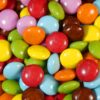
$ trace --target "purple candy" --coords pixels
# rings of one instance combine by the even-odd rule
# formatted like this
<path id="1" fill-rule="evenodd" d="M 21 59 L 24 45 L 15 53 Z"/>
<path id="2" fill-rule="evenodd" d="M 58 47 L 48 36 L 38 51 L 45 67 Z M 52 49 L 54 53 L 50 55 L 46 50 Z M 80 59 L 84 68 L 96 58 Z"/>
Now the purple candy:
<path id="1" fill-rule="evenodd" d="M 20 0 L 23 5 L 27 6 L 30 0 Z"/>
<path id="2" fill-rule="evenodd" d="M 78 11 L 77 10 L 82 3 L 82 1 L 80 0 L 60 0 L 61 3 L 63 7 L 66 12 L 66 13 L 70 14 L 74 14 Z"/>
<path id="3" fill-rule="evenodd" d="M 34 17 L 30 16 L 24 16 L 26 17 L 22 17 L 22 18 L 18 20 L 17 27 L 17 29 L 20 35 L 22 35 L 24 29 L 30 26 L 36 26 L 36 19 Z"/>
<path id="4" fill-rule="evenodd" d="M 0 28 L 4 30 L 9 31 L 15 28 L 18 20 L 18 16 L 16 12 L 14 10 L 8 9 L 6 9 L 0 12 Z"/>

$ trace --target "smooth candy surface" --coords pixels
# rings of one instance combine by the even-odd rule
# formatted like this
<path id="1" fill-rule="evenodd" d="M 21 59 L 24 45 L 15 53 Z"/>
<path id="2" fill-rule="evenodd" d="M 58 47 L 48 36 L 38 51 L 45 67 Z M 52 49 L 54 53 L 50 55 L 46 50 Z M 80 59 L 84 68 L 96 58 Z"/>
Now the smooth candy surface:
<path id="1" fill-rule="evenodd" d="M 100 16 L 98 16 L 95 21 L 94 24 L 96 27 L 100 28 Z"/>
<path id="2" fill-rule="evenodd" d="M 12 99 L 13 100 L 22 100 L 22 94 L 17 94 L 19 95 L 15 95 Z"/>
<path id="3" fill-rule="evenodd" d="M 0 100 L 12 100 L 13 96 L 7 93 L 5 93 L 0 96 Z"/>
<path id="4" fill-rule="evenodd" d="M 69 94 L 65 96 L 64 99 L 65 100 L 72 100 L 72 94 Z"/>
<path id="5" fill-rule="evenodd" d="M 22 3 L 26 6 L 28 6 L 28 4 L 30 0 L 20 0 L 21 2 Z"/>
<path id="6" fill-rule="evenodd" d="M 7 0 L 1 0 L 0 3 L 0 10 L 4 9 L 7 5 Z"/>
<path id="7" fill-rule="evenodd" d="M 100 100 L 100 87 L 98 87 L 94 89 L 94 91 L 96 94 L 96 96 L 97 100 Z"/>

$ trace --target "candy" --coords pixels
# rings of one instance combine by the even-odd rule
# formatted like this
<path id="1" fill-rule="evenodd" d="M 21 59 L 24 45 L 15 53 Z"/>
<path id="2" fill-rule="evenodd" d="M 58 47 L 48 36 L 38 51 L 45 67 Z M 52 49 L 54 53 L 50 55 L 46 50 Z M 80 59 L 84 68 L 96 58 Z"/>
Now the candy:
<path id="1" fill-rule="evenodd" d="M 51 33 L 59 30 L 59 25 L 58 20 L 53 17 L 49 15 L 47 16 L 41 17 L 38 22 L 37 25 L 37 26 L 41 27 L 45 30 L 46 34 L 51 34 Z"/>
<path id="2" fill-rule="evenodd" d="M 0 62 L 0 74 L 2 74 L 5 64 L 4 62 Z"/>
<path id="3" fill-rule="evenodd" d="M 58 71 L 54 76 L 54 78 L 58 81 L 64 81 L 64 82 L 73 80 L 75 77 L 76 76 L 74 70 L 70 69 L 65 69 Z"/>
<path id="4" fill-rule="evenodd" d="M 91 90 L 87 88 L 80 88 L 75 91 L 74 92 L 72 95 L 72 100 L 85 100 L 85 99 L 88 100 L 96 100 L 96 96 L 94 92 Z M 76 99 L 76 98 L 77 98 L 78 99 Z"/>
<path id="5" fill-rule="evenodd" d="M 44 40 L 45 36 L 45 32 L 42 28 L 35 26 L 34 27 L 32 26 L 30 27 L 29 27 L 24 30 L 22 36 L 23 34 L 23 38 L 28 44 L 35 45 L 39 44 Z"/>
<path id="6" fill-rule="evenodd" d="M 5 8 L 7 4 L 7 0 L 1 0 L 0 3 L 0 10 L 4 9 Z"/>
<path id="7" fill-rule="evenodd" d="M 65 96 L 64 99 L 65 100 L 72 100 L 72 94 L 69 94 Z"/>
<path id="8" fill-rule="evenodd" d="M 84 60 L 81 60 L 78 64 L 76 69 L 76 73 L 78 77 L 81 81 L 89 82 L 94 80 L 98 75 L 99 72 L 98 65 L 95 61 L 88 59 Z"/>
<path id="9" fill-rule="evenodd" d="M 14 100 L 22 100 L 22 94 L 19 94 L 15 96 L 11 99 Z"/>
<path id="10" fill-rule="evenodd" d="M 80 87 L 80 83 L 77 81 L 70 81 L 66 82 L 62 84 L 58 87 L 58 92 L 61 93 L 67 94 L 72 92 L 78 88 Z"/>
<path id="11" fill-rule="evenodd" d="M 15 28 L 16 27 L 17 19 L 18 21 L 18 16 L 16 12 L 10 9 L 6 9 L 0 12 L 0 28 L 4 30 L 9 31 Z M 9 15 L 10 15 L 10 16 L 9 17 Z"/>
<path id="12" fill-rule="evenodd" d="M 36 26 L 36 19 L 34 17 L 30 16 L 24 16 L 26 17 L 22 17 L 22 18 L 18 20 L 17 25 L 17 29 L 20 35 L 22 35 L 23 32 L 25 28 L 29 27 L 30 26 Z"/>
<path id="13" fill-rule="evenodd" d="M 9 94 L 5 93 L 0 96 L 0 100 L 12 100 L 13 96 Z"/>
<path id="14" fill-rule="evenodd" d="M 22 63 L 18 62 L 12 62 L 8 64 L 7 64 L 4 69 L 3 71 L 3 75 L 8 79 L 18 79 L 21 73 L 21 71 L 24 66 Z"/>
<path id="15" fill-rule="evenodd" d="M 62 52 L 62 51 L 68 47 L 68 39 L 66 35 L 64 33 L 60 32 L 53 32 L 53 33 L 47 36 L 46 41 L 46 46 L 51 52 L 58 53 Z"/>
<path id="16" fill-rule="evenodd" d="M 22 40 L 16 40 L 12 42 L 11 45 L 11 49 L 14 55 L 19 58 L 22 59 L 23 59 L 27 56 L 27 52 L 28 44 L 26 43 Z"/>
<path id="17" fill-rule="evenodd" d="M 37 87 L 42 81 L 44 77 L 44 73 L 42 69 L 39 65 L 29 65 L 25 67 L 22 72 L 22 81 L 28 86 L 33 87 Z"/>
<path id="18" fill-rule="evenodd" d="M 77 13 L 77 17 L 81 23 L 86 24 L 92 24 L 98 15 L 98 10 L 96 6 L 90 3 L 86 3 L 86 4 L 81 5 L 78 10 Z"/>
<path id="19" fill-rule="evenodd" d="M 26 7 L 27 6 L 30 0 L 20 0 L 22 4 L 23 3 Z"/>
<path id="20" fill-rule="evenodd" d="M 52 15 L 59 20 L 63 20 L 65 16 L 64 10 L 63 10 L 62 6 L 58 3 L 54 1 L 50 1 L 48 5 L 49 11 L 50 9 L 51 15 Z"/>
<path id="21" fill-rule="evenodd" d="M 13 95 L 15 95 L 21 92 L 20 86 L 19 86 L 18 82 L 17 82 L 14 80 L 5 80 L 2 84 L 2 89 L 7 93 Z"/>
<path id="22" fill-rule="evenodd" d="M 98 9 L 99 11 L 99 15 L 100 13 L 100 1 L 99 0 L 95 0 L 93 3 Z"/>
<path id="23" fill-rule="evenodd" d="M 47 62 L 47 68 L 49 73 L 52 74 L 56 73 L 60 68 L 60 63 L 58 54 L 54 53 L 55 54 L 52 54 L 49 58 Z"/>
<path id="24" fill-rule="evenodd" d="M 71 48 L 67 48 L 69 49 L 66 49 L 61 53 L 60 58 L 61 64 L 66 68 L 76 68 L 77 63 L 81 60 L 83 59 L 82 55 L 79 50 Z"/>
<path id="25" fill-rule="evenodd" d="M 99 100 L 100 98 L 100 87 L 98 87 L 94 89 L 94 91 L 96 95 L 96 99 Z"/>
<path id="26" fill-rule="evenodd" d="M 41 92 L 42 90 L 45 94 L 50 95 L 55 95 L 57 93 L 58 83 L 53 77 L 54 76 L 52 76 L 48 74 L 46 74 L 44 78 L 44 79 L 40 85 Z"/>
<path id="27" fill-rule="evenodd" d="M 96 27 L 100 28 L 100 16 L 98 16 L 95 21 L 94 24 Z"/>
<path id="28" fill-rule="evenodd" d="M 44 95 L 39 89 L 35 88 L 28 88 L 27 90 L 23 92 L 22 96 L 22 100 L 44 100 Z"/>
<path id="29" fill-rule="evenodd" d="M 44 46 L 36 45 L 32 45 L 34 46 L 30 46 L 28 49 L 28 55 L 33 58 L 43 60 L 45 60 L 49 58 L 50 54 L 49 50 L 45 47 Z"/>
<path id="30" fill-rule="evenodd" d="M 10 47 L 10 43 L 8 41 L 4 40 L 0 40 L 0 48 L 3 48 L 1 49 L 0 49 L 0 53 L 1 57 L 0 58 L 0 62 L 2 62 L 6 61 L 10 59 L 12 55 Z"/>

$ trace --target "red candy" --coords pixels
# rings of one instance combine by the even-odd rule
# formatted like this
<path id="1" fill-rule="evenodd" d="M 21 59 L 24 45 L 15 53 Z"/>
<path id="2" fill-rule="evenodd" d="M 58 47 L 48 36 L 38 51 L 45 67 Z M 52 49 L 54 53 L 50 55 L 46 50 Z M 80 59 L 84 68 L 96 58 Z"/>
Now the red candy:
<path id="1" fill-rule="evenodd" d="M 61 52 L 68 47 L 68 39 L 66 35 L 64 33 L 60 32 L 53 32 L 53 33 L 47 36 L 46 41 L 46 45 L 48 49 L 52 52 L 59 53 Z"/>
<path id="2" fill-rule="evenodd" d="M 4 68 L 5 64 L 5 63 L 6 62 L 0 62 L 0 73 L 1 75 Z"/>

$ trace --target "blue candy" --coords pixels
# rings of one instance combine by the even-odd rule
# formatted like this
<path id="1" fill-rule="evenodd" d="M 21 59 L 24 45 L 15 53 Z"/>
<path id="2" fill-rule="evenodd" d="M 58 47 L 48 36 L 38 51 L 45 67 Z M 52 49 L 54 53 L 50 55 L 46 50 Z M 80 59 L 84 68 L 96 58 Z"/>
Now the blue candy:
<path id="1" fill-rule="evenodd" d="M 100 100 L 100 87 L 98 87 L 94 89 L 95 93 L 96 93 L 96 97 L 97 99 L 95 100 Z"/>
<path id="2" fill-rule="evenodd" d="M 100 0 L 95 0 L 94 3 L 94 4 L 98 9 L 100 15 Z"/>

